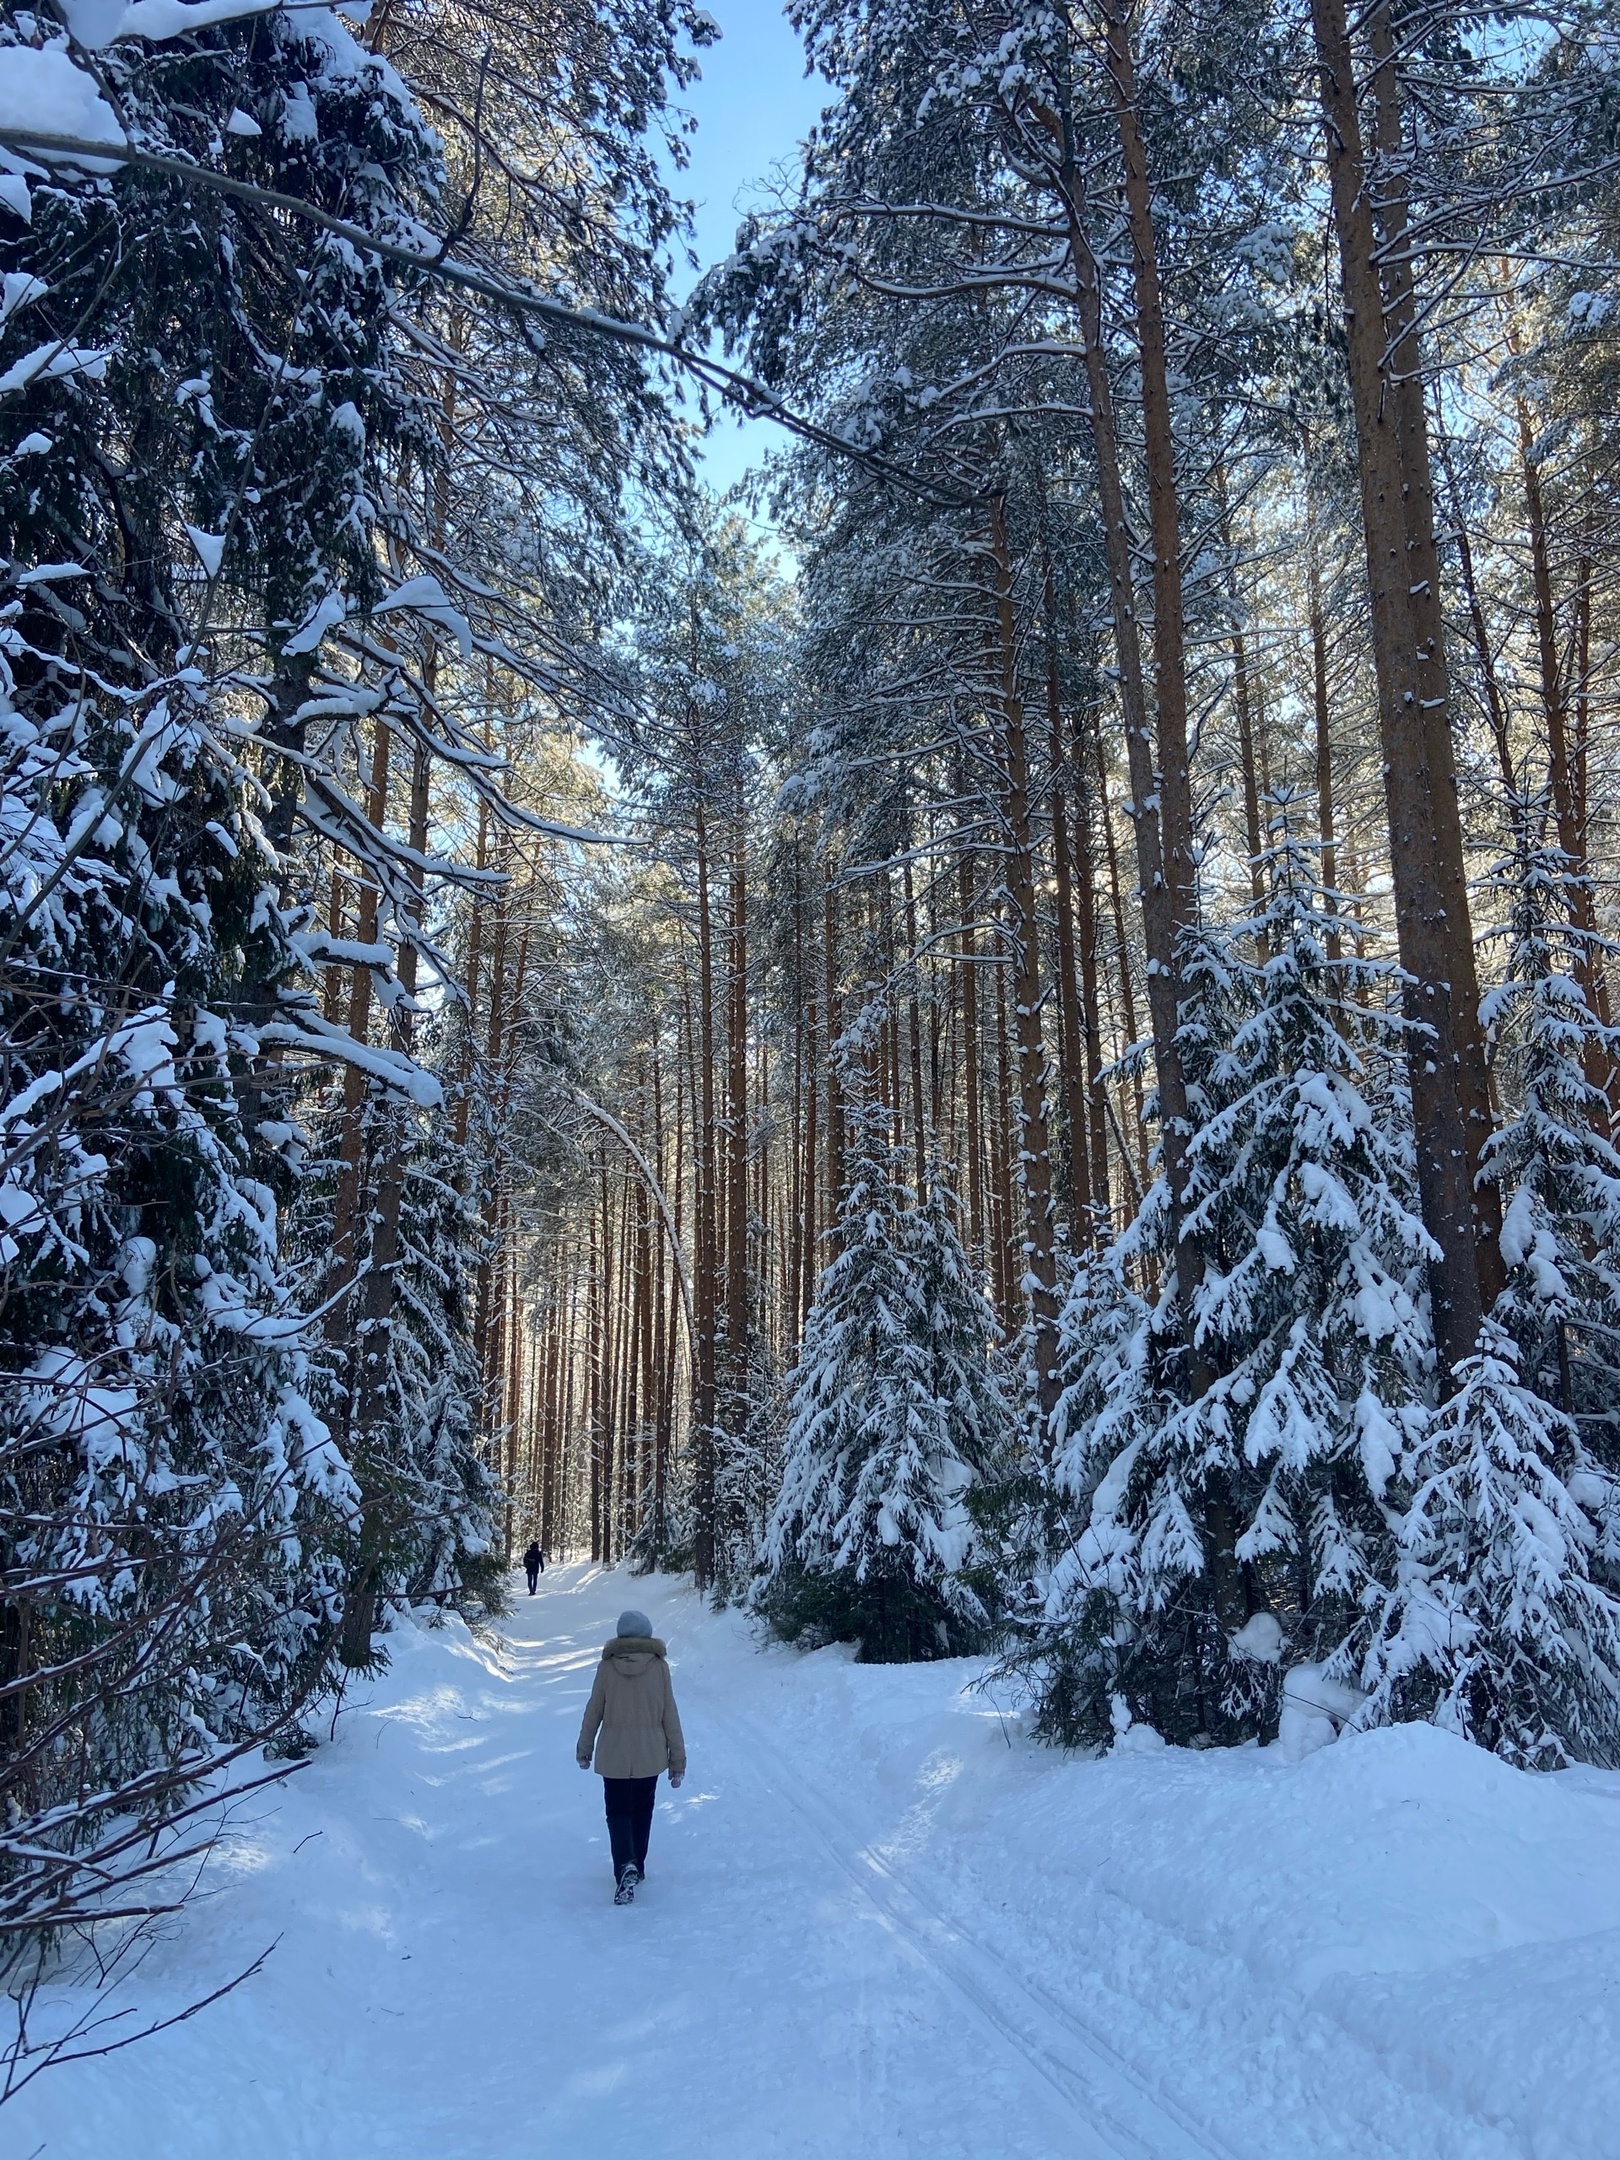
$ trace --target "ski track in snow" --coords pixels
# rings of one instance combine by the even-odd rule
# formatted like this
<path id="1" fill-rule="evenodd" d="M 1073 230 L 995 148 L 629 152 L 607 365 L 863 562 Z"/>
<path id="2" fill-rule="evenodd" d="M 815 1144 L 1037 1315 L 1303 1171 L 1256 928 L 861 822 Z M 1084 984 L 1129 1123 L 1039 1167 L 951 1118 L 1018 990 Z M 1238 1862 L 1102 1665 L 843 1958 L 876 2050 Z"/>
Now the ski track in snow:
<path id="1" fill-rule="evenodd" d="M 457 1623 L 395 1635 L 392 1668 L 344 1713 L 337 1739 L 286 1787 L 246 1803 L 197 1900 L 147 1959 L 128 1997 L 146 2017 L 175 2013 L 277 1943 L 263 1971 L 196 2019 L 118 2055 L 47 2073 L 0 2113 L 5 2160 L 12 2160 L 590 2160 L 1417 2160 L 1620 2160 L 1620 1775 L 1529 1779 L 1426 1727 L 1365 1736 L 1291 1767 L 1273 1750 L 1066 1760 L 1019 1737 L 971 1683 L 975 1663 L 884 1669 L 759 1645 L 739 1614 L 711 1615 L 679 1584 L 559 1568 L 481 1640 Z M 613 1908 L 598 1779 L 575 1769 L 571 1747 L 599 1648 L 625 1603 L 645 1606 L 668 1639 L 692 1758 L 681 1793 L 661 1787 L 646 1887 L 630 1912 Z"/>
<path id="2" fill-rule="evenodd" d="M 1140 2084 L 1106 2044 L 1037 1985 L 1016 1973 L 1003 1956 L 945 1914 L 859 1833 L 825 1792 L 802 1789 L 798 1775 L 756 1725 L 719 1710 L 715 1723 L 730 1723 L 749 1751 L 772 1765 L 776 1793 L 786 1796 L 814 1839 L 897 1931 L 914 1946 L 923 1964 L 957 1991 L 983 2026 L 1023 2057 L 1075 2111 L 1076 2124 L 1090 2130 L 1081 2147 L 1131 2160 L 1235 2160 L 1231 2148 Z M 712 1716 L 717 1706 L 704 1697 Z"/>

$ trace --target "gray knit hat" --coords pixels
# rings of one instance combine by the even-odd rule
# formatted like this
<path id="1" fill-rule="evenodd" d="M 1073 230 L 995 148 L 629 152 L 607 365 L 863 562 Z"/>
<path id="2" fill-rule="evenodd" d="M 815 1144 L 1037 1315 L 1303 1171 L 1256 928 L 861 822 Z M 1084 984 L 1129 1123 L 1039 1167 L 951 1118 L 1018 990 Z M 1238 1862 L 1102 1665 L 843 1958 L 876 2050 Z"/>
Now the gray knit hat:
<path id="1" fill-rule="evenodd" d="M 619 1615 L 616 1633 L 621 1638 L 653 1638 L 653 1629 L 650 1619 L 643 1613 L 630 1608 Z"/>

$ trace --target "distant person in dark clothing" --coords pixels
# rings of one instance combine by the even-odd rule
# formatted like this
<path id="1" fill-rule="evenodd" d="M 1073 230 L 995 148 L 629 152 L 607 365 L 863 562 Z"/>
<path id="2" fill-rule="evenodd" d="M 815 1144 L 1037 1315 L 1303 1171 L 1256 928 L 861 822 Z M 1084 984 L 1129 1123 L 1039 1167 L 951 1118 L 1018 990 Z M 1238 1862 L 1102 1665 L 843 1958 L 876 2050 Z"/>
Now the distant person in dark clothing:
<path id="1" fill-rule="evenodd" d="M 523 1562 L 528 1581 L 528 1589 L 531 1596 L 536 1593 L 538 1576 L 544 1569 L 544 1556 L 537 1541 L 532 1541 L 524 1555 Z"/>

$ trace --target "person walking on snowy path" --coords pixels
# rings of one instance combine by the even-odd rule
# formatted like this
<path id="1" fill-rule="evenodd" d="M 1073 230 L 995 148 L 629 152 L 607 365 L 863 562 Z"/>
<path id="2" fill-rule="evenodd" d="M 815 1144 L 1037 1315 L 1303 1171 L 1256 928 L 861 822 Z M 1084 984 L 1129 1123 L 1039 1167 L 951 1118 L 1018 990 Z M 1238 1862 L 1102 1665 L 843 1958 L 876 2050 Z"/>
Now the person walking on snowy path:
<path id="1" fill-rule="evenodd" d="M 681 1786 L 686 1766 L 686 1750 L 668 1667 L 665 1643 L 653 1635 L 650 1619 L 635 1609 L 620 1614 L 617 1634 L 604 1648 L 575 1749 L 581 1770 L 594 1767 L 603 1780 L 605 1809 L 615 1877 L 615 1904 L 630 1905 L 644 1873 L 658 1775 L 668 1769 L 672 1789 Z"/>
<path id="2" fill-rule="evenodd" d="M 537 1541 L 532 1541 L 522 1558 L 528 1581 L 528 1589 L 531 1596 L 536 1594 L 538 1576 L 544 1569 L 544 1556 Z"/>

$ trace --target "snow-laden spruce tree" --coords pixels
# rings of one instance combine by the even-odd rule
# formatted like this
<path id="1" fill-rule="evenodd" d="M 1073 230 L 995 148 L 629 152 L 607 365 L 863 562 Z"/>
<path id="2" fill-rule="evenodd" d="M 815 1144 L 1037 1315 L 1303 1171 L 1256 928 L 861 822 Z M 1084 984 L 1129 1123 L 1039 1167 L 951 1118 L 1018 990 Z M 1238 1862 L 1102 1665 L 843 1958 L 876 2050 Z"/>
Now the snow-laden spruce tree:
<path id="1" fill-rule="evenodd" d="M 837 1254 L 823 1273 L 807 1326 L 792 1395 L 781 1490 L 766 1532 L 753 1601 L 788 1639 L 857 1640 L 866 1661 L 892 1662 L 957 1653 L 971 1646 L 987 1615 L 978 1596 L 961 1578 L 977 1555 L 967 1495 L 975 1477 L 999 1457 L 1009 1418 L 989 1361 L 993 1323 L 956 1234 L 942 1180 L 935 1176 L 921 1205 L 902 1187 L 888 1108 L 868 1102 L 851 1111 L 847 1183 L 840 1211 Z"/>
<path id="2" fill-rule="evenodd" d="M 422 1600 L 499 1604 L 503 1566 L 496 1524 L 502 1497 L 486 1429 L 484 1393 L 474 1341 L 479 1265 L 489 1248 L 468 1166 L 477 1143 L 458 1142 L 449 1109 L 417 1114 L 380 1088 L 359 1117 L 357 1185 L 375 1197 L 358 1226 L 356 1284 L 328 1313 L 326 1330 L 311 1358 L 314 1400 L 338 1436 L 364 1495 L 363 1519 L 349 1554 L 343 1661 L 368 1666 L 376 1654 L 371 1637 L 392 1606 Z M 335 1188 L 342 1177 L 345 1106 L 340 1102 L 305 1123 L 310 1154 L 289 1219 L 289 1252 L 307 1282 L 320 1286 L 328 1277 Z M 395 1043 L 431 1072 L 447 1063 L 442 1039 L 416 1041 L 396 1029 Z"/>
<path id="3" fill-rule="evenodd" d="M 394 1468 L 393 1543 L 382 1572 L 384 1582 L 410 1601 L 472 1598 L 497 1601 L 502 1565 L 495 1527 L 502 1495 L 481 1443 L 478 1421 L 479 1369 L 472 1342 L 472 1303 L 479 1230 L 472 1204 L 447 1175 L 455 1154 L 448 1118 L 442 1111 L 427 1121 L 404 1172 L 395 1299 L 387 1339 L 388 1368 L 383 1388 L 389 1430 L 381 1452 Z"/>
<path id="4" fill-rule="evenodd" d="M 1123 1710 L 1174 1738 L 1233 1738 L 1268 1729 L 1284 1664 L 1318 1665 L 1362 1723 L 1429 1716 L 1527 1765 L 1613 1757 L 1620 1742 L 1620 1610 L 1610 1593 L 1616 1556 L 1614 1491 L 1566 1415 L 1521 1379 L 1516 1344 L 1497 1323 L 1447 1383 L 1432 1352 L 1424 1279 L 1430 1244 L 1418 1220 L 1399 1072 L 1407 1030 L 1388 1005 L 1391 971 L 1352 956 L 1352 926 L 1313 893 L 1311 855 L 1283 832 L 1269 856 L 1272 902 L 1262 918 L 1189 953 L 1185 1035 L 1196 1110 L 1184 1231 L 1203 1252 L 1194 1359 L 1163 1331 L 1164 1307 L 1131 1286 L 1165 1276 L 1166 1214 L 1156 1193 L 1117 1247 L 1081 1267 L 1064 1316 L 1065 1391 L 1045 1504 L 1051 1565 L 1020 1663 L 1036 1672 L 1045 1727 L 1066 1740 L 1102 1741 Z M 1540 1130 L 1545 1159 L 1584 1165 L 1578 1187 L 1592 1198 L 1603 1143 L 1571 1134 L 1555 1149 L 1528 1093 L 1525 1126 L 1506 1125 L 1500 1159 L 1524 1170 L 1537 1159 L 1526 1134 Z M 1550 987 L 1539 977 L 1552 1008 L 1533 1069 L 1558 1105 L 1589 1102 L 1578 1077 L 1552 1055 L 1568 1018 L 1567 985 Z M 1538 1282 L 1528 1236 L 1504 1310 L 1518 1319 Z M 1239 1581 L 1215 1581 L 1215 1555 L 1231 1551 Z M 1542 1264 L 1552 1270 L 1559 1248 L 1548 1210 Z"/>
<path id="5" fill-rule="evenodd" d="M 1575 1416 L 1594 1450 L 1612 1466 L 1620 1463 L 1620 1154 L 1611 1143 L 1605 1081 L 1620 1056 L 1620 1031 L 1599 1022 L 1584 987 L 1611 956 L 1607 942 L 1578 926 L 1576 870 L 1546 834 L 1550 809 L 1545 799 L 1530 796 L 1513 804 L 1514 849 L 1492 872 L 1489 885 L 1506 909 L 1500 937 L 1508 952 L 1504 980 L 1483 1002 L 1506 1114 L 1486 1151 L 1487 1172 L 1500 1186 L 1508 1289 L 1494 1316 L 1516 1339 L 1524 1382 Z"/>
<path id="6" fill-rule="evenodd" d="M 1287 834 L 1285 802 L 1265 913 L 1188 953 L 1183 1035 L 1194 1110 L 1183 1232 L 1203 1253 L 1192 1355 L 1172 1332 L 1165 1198 L 1157 1185 L 1122 1240 L 1078 1271 L 1063 1320 L 1064 1390 L 1046 1505 L 1056 1556 L 1030 1643 L 1047 1727 L 1068 1740 L 1104 1738 L 1115 1698 L 1170 1737 L 1240 1737 L 1268 1721 L 1281 1654 L 1318 1660 L 1342 1652 L 1365 1594 L 1385 1581 L 1390 1486 L 1404 1437 L 1421 1423 L 1428 1342 L 1421 1299 L 1429 1243 L 1416 1214 L 1410 1151 L 1393 1076 L 1400 1024 L 1385 1011 L 1390 970 L 1354 956 L 1349 922 L 1318 899 L 1313 856 Z M 1132 1288 L 1132 1279 L 1161 1285 L 1156 1298 Z M 1215 1579 L 1223 1550 L 1233 1579 Z"/>
<path id="7" fill-rule="evenodd" d="M 1401 1456 L 1393 1561 L 1354 1641 L 1370 1717 L 1428 1716 L 1529 1767 L 1618 1756 L 1620 1738 L 1620 1496 L 1613 1482 L 1620 1174 L 1601 1083 L 1617 1050 L 1615 1031 L 1600 1024 L 1582 987 L 1602 960 L 1578 924 L 1569 858 L 1545 839 L 1547 803 L 1530 797 L 1514 804 L 1515 847 L 1490 880 L 1507 904 L 1505 981 L 1485 1000 L 1506 1113 L 1487 1150 L 1487 1170 L 1501 1185 L 1508 1284 L 1476 1354 L 1458 1370 L 1456 1390 L 1410 1434 Z"/>
<path id="8" fill-rule="evenodd" d="M 1620 1602 L 1594 1574 L 1600 1568 L 1615 1580 L 1617 1504 L 1612 1482 L 1587 1456 L 1571 1419 L 1520 1380 L 1518 1348 L 1506 1331 L 1488 1323 L 1477 1354 L 1458 1369 L 1456 1390 L 1419 1428 L 1400 1461 L 1402 1501 L 1393 1525 L 1395 1553 L 1386 1591 L 1365 1595 L 1367 1618 L 1355 1636 L 1356 1661 L 1339 1660 L 1369 1693 L 1362 1720 L 1426 1717 L 1525 1767 L 1556 1768 L 1573 1760 L 1620 1761 Z"/>

